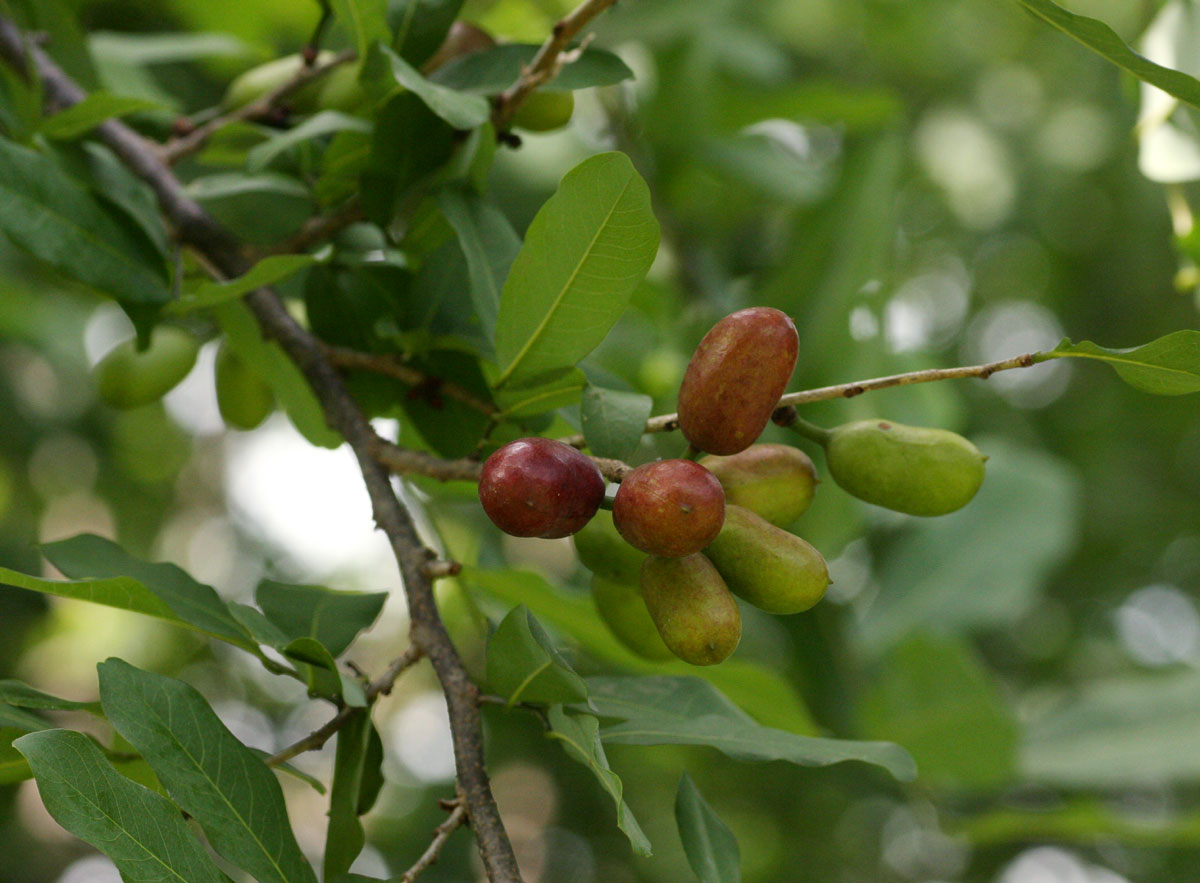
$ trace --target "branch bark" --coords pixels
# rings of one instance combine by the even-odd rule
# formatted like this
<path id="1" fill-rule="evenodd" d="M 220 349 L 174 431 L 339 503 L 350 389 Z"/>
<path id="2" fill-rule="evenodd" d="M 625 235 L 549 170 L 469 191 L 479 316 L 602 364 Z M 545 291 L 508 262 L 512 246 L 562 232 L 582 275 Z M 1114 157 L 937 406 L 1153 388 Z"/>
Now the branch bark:
<path id="1" fill-rule="evenodd" d="M 459 783 L 488 877 L 494 883 L 521 880 L 517 863 L 494 800 L 485 766 L 477 686 L 471 681 L 443 625 L 433 596 L 433 584 L 423 570 L 428 558 L 411 516 L 393 491 L 389 474 L 374 457 L 378 438 L 348 392 L 336 368 L 324 356 L 321 344 L 294 320 L 274 293 L 262 288 L 245 297 L 265 334 L 275 339 L 307 378 L 321 403 L 330 425 L 340 432 L 353 449 L 369 493 L 376 522 L 388 538 L 404 582 L 410 615 L 412 643 L 430 659 L 447 699 Z M 180 182 L 162 158 L 156 146 L 119 121 L 107 121 L 94 132 L 131 171 L 151 186 L 165 215 L 175 225 L 180 241 L 201 251 L 220 272 L 229 277 L 241 276 L 250 266 L 239 242 L 184 192 Z M 21 30 L 9 19 L 0 16 L 0 55 L 21 75 L 33 69 L 41 80 L 48 105 L 62 109 L 81 102 L 86 94 L 43 50 L 30 44 Z"/>

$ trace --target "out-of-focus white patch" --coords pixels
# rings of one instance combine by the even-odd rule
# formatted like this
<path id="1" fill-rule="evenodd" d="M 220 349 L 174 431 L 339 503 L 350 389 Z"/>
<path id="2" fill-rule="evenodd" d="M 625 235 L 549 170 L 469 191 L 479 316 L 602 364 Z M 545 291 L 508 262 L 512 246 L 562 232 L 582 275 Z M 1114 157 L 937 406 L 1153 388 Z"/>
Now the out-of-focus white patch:
<path id="1" fill-rule="evenodd" d="M 987 363 L 1033 352 L 1052 349 L 1062 338 L 1063 331 L 1056 317 L 1046 307 L 1023 301 L 1010 301 L 997 304 L 976 316 L 968 328 L 967 358 L 973 362 Z M 1026 368 L 1013 369 L 995 374 L 987 381 L 989 387 L 1015 406 L 1029 408 L 1043 407 L 1053 402 L 1066 391 L 1072 367 L 1064 360 L 1053 360 Z"/>
<path id="2" fill-rule="evenodd" d="M 1126 878 L 1107 869 L 1085 863 L 1072 853 L 1057 847 L 1043 846 L 1026 850 L 1005 868 L 996 883 L 1130 883 Z"/>
<path id="3" fill-rule="evenodd" d="M 1177 587 L 1164 584 L 1153 584 L 1134 591 L 1114 614 L 1117 634 L 1128 653 L 1140 663 L 1152 666 L 1170 665 L 1195 659 L 1200 637 L 1200 618 L 1192 601 Z"/>
<path id="4" fill-rule="evenodd" d="M 431 691 L 412 697 L 389 721 L 384 736 L 387 749 L 417 779 L 427 783 L 450 781 L 455 777 L 455 765 L 448 712 L 444 698 L 440 692 Z"/>
<path id="5" fill-rule="evenodd" d="M 113 862 L 105 856 L 95 855 L 80 859 L 68 866 L 57 879 L 56 883 L 121 883 L 122 879 L 119 872 Z"/>
<path id="6" fill-rule="evenodd" d="M 183 381 L 166 394 L 163 401 L 167 411 L 176 423 L 191 435 L 200 437 L 215 436 L 225 431 L 225 425 L 220 415 L 215 390 L 214 370 L 217 347 L 215 340 L 203 346 L 199 352 L 196 365 Z"/>

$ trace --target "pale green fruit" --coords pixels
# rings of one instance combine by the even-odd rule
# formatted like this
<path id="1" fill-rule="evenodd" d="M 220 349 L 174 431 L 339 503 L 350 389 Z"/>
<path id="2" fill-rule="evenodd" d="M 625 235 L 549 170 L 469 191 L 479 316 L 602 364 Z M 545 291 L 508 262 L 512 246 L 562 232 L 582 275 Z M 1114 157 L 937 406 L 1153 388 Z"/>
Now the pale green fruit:
<path id="1" fill-rule="evenodd" d="M 793 614 L 809 609 L 823 597 L 830 582 L 826 563 L 818 551 L 804 540 L 772 524 L 744 507 L 729 504 L 726 508 L 726 518 L 720 534 L 704 551 L 724 579 L 730 590 L 756 607 L 775 614 Z"/>
<path id="2" fill-rule="evenodd" d="M 550 131 L 567 125 L 573 115 L 574 99 L 572 92 L 537 91 L 530 94 L 518 108 L 512 119 L 513 126 L 529 131 L 536 132 Z"/>
<path id="3" fill-rule="evenodd" d="M 736 454 L 728 456 L 706 456 L 698 461 L 716 476 L 724 489 L 727 503 L 745 507 L 773 524 L 782 527 L 792 523 L 807 511 L 811 503 L 817 482 L 815 468 L 806 454 L 795 447 L 779 444 L 756 444 Z"/>
<path id="4" fill-rule="evenodd" d="M 959 509 L 971 500 L 983 482 L 986 457 L 966 438 L 945 430 L 911 426 L 875 419 L 845 424 L 833 430 L 826 446 L 827 463 L 830 473 L 839 486 L 860 499 L 897 511 L 920 516 L 942 515 Z"/>
<path id="5" fill-rule="evenodd" d="M 601 618 L 616 638 L 631 651 L 649 660 L 659 661 L 673 658 L 673 654 L 664 643 L 644 602 L 640 587 L 636 584 L 615 581 L 596 574 L 592 579 L 593 598 Z"/>
<path id="6" fill-rule="evenodd" d="M 195 365 L 200 343 L 192 334 L 173 326 L 158 326 L 152 333 L 149 346 L 142 352 L 137 352 L 135 339 L 127 340 L 119 344 L 99 361 L 93 370 L 93 374 L 99 398 L 109 406 L 120 409 L 130 409 L 156 401 L 183 380 Z"/>
<path id="7" fill-rule="evenodd" d="M 679 558 L 648 557 L 642 567 L 640 584 L 644 601 L 663 641 L 673 654 L 694 665 L 711 665 L 720 663 L 736 650 L 741 636 L 740 612 L 735 600 L 714 566 L 702 553 Z"/>
<path id="8" fill-rule="evenodd" d="M 255 373 L 223 342 L 217 353 L 215 365 L 215 385 L 219 410 L 225 423 L 236 429 L 249 430 L 259 426 L 274 409 L 275 401 L 271 388 Z"/>
<path id="9" fill-rule="evenodd" d="M 317 83 L 316 108 L 320 110 L 335 110 L 349 113 L 362 109 L 368 98 L 358 79 L 359 67 L 354 64 L 341 64 L 323 75 Z"/>
<path id="10" fill-rule="evenodd" d="M 306 66 L 301 54 L 293 54 L 261 64 L 242 73 L 229 84 L 221 106 L 229 111 L 252 103 L 292 80 Z M 308 84 L 289 96 L 288 105 L 298 113 L 310 113 L 318 109 L 318 97 L 323 83 L 319 80 Z M 326 64 L 333 58 L 334 52 L 323 51 L 318 54 L 315 64 Z M 323 79 L 329 78 L 334 72 L 324 75 Z"/>
<path id="11" fill-rule="evenodd" d="M 643 562 L 648 556 L 629 544 L 617 531 L 610 511 L 601 508 L 592 519 L 572 537 L 576 551 L 582 564 L 594 574 L 616 582 L 637 583 Z"/>

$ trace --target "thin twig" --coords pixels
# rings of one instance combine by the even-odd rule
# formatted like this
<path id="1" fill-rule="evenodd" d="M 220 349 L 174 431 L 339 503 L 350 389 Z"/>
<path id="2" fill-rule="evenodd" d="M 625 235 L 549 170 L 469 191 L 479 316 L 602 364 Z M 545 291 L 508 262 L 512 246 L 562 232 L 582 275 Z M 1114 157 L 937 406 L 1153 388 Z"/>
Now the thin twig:
<path id="1" fill-rule="evenodd" d="M 172 165 L 202 149 L 213 134 L 227 126 L 237 122 L 265 118 L 284 104 L 286 100 L 306 85 L 323 76 L 336 67 L 357 59 L 355 51 L 348 50 L 339 53 L 323 63 L 300 66 L 295 75 L 286 82 L 252 102 L 221 114 L 188 132 L 169 141 L 159 149 L 160 158 L 165 164 Z"/>
<path id="2" fill-rule="evenodd" d="M 400 883 L 412 883 L 421 872 L 431 865 L 436 862 L 448 839 L 455 830 L 467 822 L 467 815 L 464 803 L 460 797 L 453 802 L 454 807 L 449 817 L 435 829 L 435 836 L 427 849 L 421 856 L 400 878 Z"/>
<path id="3" fill-rule="evenodd" d="M 374 354 L 341 347 L 325 346 L 325 354 L 331 363 L 341 368 L 363 370 L 390 376 L 410 386 L 428 390 L 433 393 L 446 395 L 490 417 L 498 415 L 500 411 L 493 404 L 479 397 L 457 384 L 429 375 L 406 364 L 399 357 L 388 354 Z"/>
<path id="4" fill-rule="evenodd" d="M 395 682 L 404 671 L 411 667 L 422 658 L 422 650 L 415 644 L 411 644 L 402 654 L 392 661 L 384 672 L 369 684 L 365 692 L 368 700 L 371 701 L 380 695 L 386 695 L 390 693 Z"/>
<path id="5" fill-rule="evenodd" d="M 507 130 L 516 111 L 534 90 L 552 81 L 558 74 L 567 59 L 563 57 L 572 39 L 597 16 L 615 4 L 617 0 L 586 0 L 578 7 L 555 24 L 550 35 L 528 66 L 524 69 L 516 83 L 495 99 L 491 122 L 499 133 Z"/>

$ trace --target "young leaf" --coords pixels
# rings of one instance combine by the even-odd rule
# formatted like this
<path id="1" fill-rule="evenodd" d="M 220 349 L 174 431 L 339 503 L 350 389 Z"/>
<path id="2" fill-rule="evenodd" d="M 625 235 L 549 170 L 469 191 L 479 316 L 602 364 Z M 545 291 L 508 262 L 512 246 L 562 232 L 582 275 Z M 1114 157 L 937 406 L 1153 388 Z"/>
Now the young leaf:
<path id="1" fill-rule="evenodd" d="M 490 341 L 494 334 L 501 292 L 512 265 L 521 247 L 521 241 L 501 211 L 468 189 L 447 188 L 437 193 L 438 206 L 456 234 L 469 271 L 471 298 L 483 332 Z"/>
<path id="2" fill-rule="evenodd" d="M 361 631 L 374 623 L 388 597 L 388 593 L 368 593 L 352 591 L 336 591 L 322 586 L 286 584 L 264 579 L 257 587 L 255 600 L 268 619 L 290 638 L 310 637 L 316 639 L 335 657 L 341 654 Z"/>
<path id="3" fill-rule="evenodd" d="M 316 264 L 319 260 L 313 255 L 277 255 L 263 258 L 241 277 L 224 282 L 204 281 L 185 297 L 170 304 L 167 309 L 168 313 L 181 314 L 211 307 L 240 297 L 258 288 L 274 284 Z"/>
<path id="4" fill-rule="evenodd" d="M 615 744 L 653 745 L 674 744 L 711 746 L 733 758 L 746 761 L 782 760 L 804 766 L 823 766 L 855 759 L 883 767 L 899 780 L 908 781 L 915 777 L 916 767 L 908 753 L 896 744 L 808 737 L 759 725 L 699 677 L 650 677 L 600 677 L 586 679 L 593 708 L 600 716 L 621 721 L 603 730 L 603 741 Z"/>
<path id="5" fill-rule="evenodd" d="M 0 581 L 30 590 L 126 609 L 178 623 L 246 649 L 255 649 L 255 643 L 211 587 L 198 582 L 174 564 L 148 562 L 131 556 L 115 543 L 94 535 L 85 534 L 42 546 L 43 555 L 71 581 L 46 580 L 30 577 L 0 568 Z"/>
<path id="6" fill-rule="evenodd" d="M 1162 395 L 1177 395 L 1200 391 L 1200 331 L 1190 329 L 1173 332 L 1139 347 L 1127 349 L 1108 349 L 1087 341 L 1076 344 L 1065 338 L 1054 350 L 1037 354 L 1035 360 L 1040 362 L 1056 358 L 1081 358 L 1101 360 L 1109 363 L 1123 380 L 1141 391 Z"/>
<path id="7" fill-rule="evenodd" d="M 0 703 L 23 708 L 58 710 L 85 711 L 95 714 L 103 714 L 99 702 L 84 702 L 65 699 L 49 694 L 16 680 L 0 680 Z"/>
<path id="8" fill-rule="evenodd" d="M 495 341 L 500 371 L 495 385 L 499 387 L 571 367 L 597 346 L 627 307 L 634 291 L 651 265 L 658 248 L 659 228 L 651 207 L 649 189 L 625 154 L 610 151 L 585 160 L 564 176 L 556 193 L 543 205 L 532 222 L 502 291 Z"/>
<path id="9" fill-rule="evenodd" d="M 363 782 L 372 726 L 368 711 L 364 709 L 353 716 L 338 732 L 333 777 L 330 798 L 329 820 L 323 865 L 323 879 L 328 880 L 348 871 L 365 844 L 365 833 L 359 818 L 359 799 Z"/>
<path id="10" fill-rule="evenodd" d="M 42 120 L 39 130 L 46 138 L 69 140 L 77 138 L 109 119 L 141 111 L 162 108 L 158 103 L 141 98 L 115 95 L 102 91 L 91 92 L 83 101 Z"/>
<path id="11" fill-rule="evenodd" d="M 387 0 L 331 0 L 331 5 L 335 15 L 353 36 L 359 57 L 364 57 L 373 43 L 381 40 L 387 42 L 391 40 L 391 31 L 387 18 Z"/>
<path id="12" fill-rule="evenodd" d="M 408 90 L 422 100 L 429 109 L 455 129 L 470 130 L 486 122 L 490 114 L 488 102 L 481 96 L 464 94 L 430 81 L 387 46 L 375 44 L 366 56 L 361 77 L 364 83 L 370 84 L 377 94 L 388 94 L 398 87 Z"/>
<path id="13" fill-rule="evenodd" d="M 637 446 L 653 406 L 652 397 L 639 393 L 625 392 L 589 385 L 583 392 L 581 407 L 582 429 L 589 448 L 595 456 L 624 460 Z"/>
<path id="14" fill-rule="evenodd" d="M 1200 107 L 1200 81 L 1179 71 L 1160 66 L 1134 51 L 1110 28 L 1101 21 L 1070 12 L 1050 0 L 1017 0 L 1027 11 L 1068 35 L 1141 80 L 1195 107 Z"/>
<path id="15" fill-rule="evenodd" d="M 487 677 L 490 690 L 507 699 L 510 707 L 520 701 L 543 704 L 582 701 L 587 699 L 587 687 L 553 645 L 545 631 L 523 604 L 509 612 L 490 639 L 487 651 Z"/>
<path id="16" fill-rule="evenodd" d="M 145 306 L 163 304 L 171 297 L 165 263 L 148 255 L 145 240 L 124 224 L 116 222 L 110 210 L 48 157 L 0 138 L 0 230 L 19 246 L 61 272 L 124 303 Z"/>
<path id="17" fill-rule="evenodd" d="M 589 769 L 612 797 L 616 805 L 618 827 L 627 835 L 635 854 L 643 856 L 651 856 L 651 845 L 623 798 L 623 785 L 621 779 L 610 768 L 599 737 L 599 721 L 595 716 L 588 714 L 570 715 L 559 704 L 549 708 L 548 717 L 551 728 L 547 736 L 560 742 L 569 756 Z"/>
<path id="18" fill-rule="evenodd" d="M 342 442 L 341 436 L 328 426 L 323 410 L 311 388 L 297 367 L 283 352 L 275 342 L 264 339 L 257 323 L 247 307 L 238 301 L 228 301 L 217 306 L 214 312 L 229 345 L 240 359 L 268 384 L 297 429 L 311 443 L 320 447 L 337 448 Z"/>
<path id="19" fill-rule="evenodd" d="M 533 59 L 540 48 L 538 44 L 504 44 L 462 56 L 449 62 L 430 76 L 432 80 L 455 90 L 484 95 L 495 95 L 504 91 L 518 79 L 522 71 Z M 588 47 L 548 83 L 539 87 L 539 91 L 570 91 L 592 87 L 612 85 L 634 77 L 633 71 L 617 56 L 606 50 Z"/>
<path id="20" fill-rule="evenodd" d="M 682 774 L 678 787 L 675 805 L 675 815 L 680 836 L 689 864 L 701 883 L 740 883 L 740 852 L 736 838 L 703 798 L 687 771 Z"/>
<path id="21" fill-rule="evenodd" d="M 371 123 L 358 117 L 332 110 L 326 110 L 315 114 L 289 130 L 284 131 L 257 145 L 248 152 L 246 158 L 246 168 L 252 172 L 258 172 L 266 169 L 276 157 L 293 147 L 306 141 L 327 135 L 345 131 L 349 131 L 369 134 L 372 130 Z"/>
<path id="22" fill-rule="evenodd" d="M 227 880 L 189 830 L 179 810 L 169 800 L 121 775 L 108 763 L 100 749 L 84 735 L 70 730 L 47 730 L 20 737 L 13 744 L 27 759 L 37 779 L 40 796 L 48 811 L 63 828 L 110 856 L 124 880 L 134 883 L 158 883 L 173 880 L 183 883 L 223 883 Z"/>
<path id="23" fill-rule="evenodd" d="M 0 785 L 9 785 L 29 779 L 33 775 L 30 767 L 24 756 L 12 745 L 14 740 L 29 732 L 34 732 L 46 727 L 29 728 L 4 726 L 0 719 Z"/>
<path id="24" fill-rule="evenodd" d="M 108 717 L 118 732 L 145 757 L 172 798 L 201 825 L 211 845 L 219 854 L 260 881 L 278 883 L 315 883 L 316 877 L 300 851 L 290 827 L 280 785 L 271 770 L 227 729 L 198 691 L 181 681 L 140 670 L 114 657 L 98 666 L 101 702 Z"/>

